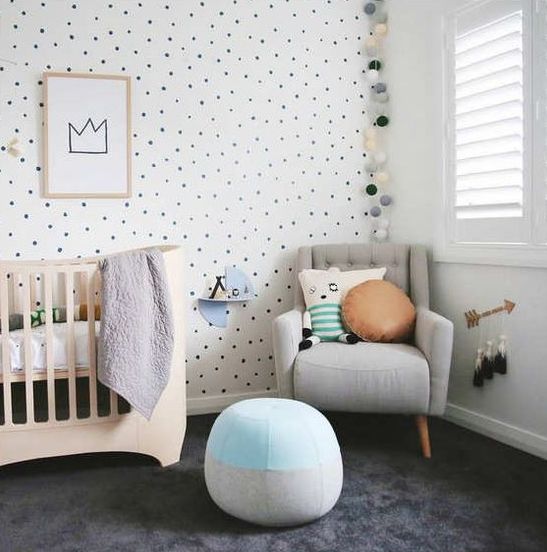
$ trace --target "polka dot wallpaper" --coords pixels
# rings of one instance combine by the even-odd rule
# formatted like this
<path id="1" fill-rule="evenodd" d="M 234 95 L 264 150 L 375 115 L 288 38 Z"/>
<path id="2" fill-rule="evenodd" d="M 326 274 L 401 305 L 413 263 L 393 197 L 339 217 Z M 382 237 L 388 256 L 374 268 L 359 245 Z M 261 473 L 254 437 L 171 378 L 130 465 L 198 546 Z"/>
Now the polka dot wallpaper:
<path id="1" fill-rule="evenodd" d="M 0 236 L 0 258 L 52 258 L 99 254 L 160 243 L 183 243 L 187 266 L 184 286 L 188 300 L 187 371 L 189 397 L 194 398 L 276 390 L 271 341 L 271 320 L 292 307 L 295 251 L 302 244 L 368 240 L 368 223 L 364 214 L 363 141 L 366 90 L 363 40 L 368 30 L 362 0 L 116 0 L 0 0 L 0 56 L 18 64 L 0 61 Z M 67 71 L 130 75 L 132 79 L 133 123 L 133 197 L 121 200 L 101 199 L 63 200 L 41 198 L 41 169 L 42 71 Z M 223 272 L 227 264 L 238 266 L 249 275 L 259 296 L 253 302 L 232 306 L 227 329 L 211 327 L 198 313 L 196 300 L 205 290 L 205 279 Z M 18 136 L 25 150 L 21 158 L 8 156 L 5 144 Z"/>

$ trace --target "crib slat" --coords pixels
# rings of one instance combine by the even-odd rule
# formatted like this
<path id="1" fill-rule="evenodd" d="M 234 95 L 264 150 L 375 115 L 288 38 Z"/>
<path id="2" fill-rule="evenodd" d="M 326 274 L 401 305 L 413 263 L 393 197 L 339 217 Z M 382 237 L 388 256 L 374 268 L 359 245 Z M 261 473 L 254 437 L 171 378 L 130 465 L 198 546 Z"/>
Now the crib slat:
<path id="1" fill-rule="evenodd" d="M 13 292 L 13 312 L 16 313 L 22 312 L 22 273 L 12 273 L 11 276 L 12 280 Z"/>
<path id="2" fill-rule="evenodd" d="M 98 414 L 97 395 L 97 386 L 96 343 L 95 320 L 94 312 L 95 298 L 95 274 L 92 272 L 87 272 L 87 295 L 86 299 L 88 311 L 88 348 L 89 370 L 89 388 L 90 418 L 97 418 Z"/>
<path id="3" fill-rule="evenodd" d="M 21 275 L 22 282 L 21 293 L 22 291 L 23 314 L 24 351 L 25 373 L 26 420 L 26 423 L 31 425 L 35 423 L 34 412 L 34 400 L 33 377 L 34 364 L 32 356 L 32 340 L 31 319 L 30 315 L 31 311 L 31 297 L 30 284 L 31 274 L 26 273 Z"/>
<path id="4" fill-rule="evenodd" d="M 89 273 L 83 271 L 79 273 L 79 280 L 76 292 L 76 304 L 82 304 L 87 302 L 87 296 L 88 298 L 87 289 Z"/>
<path id="5" fill-rule="evenodd" d="M 12 426 L 13 423 L 12 418 L 11 381 L 10 341 L 9 330 L 9 299 L 10 297 L 8 284 L 12 283 L 8 279 L 8 273 L 3 270 L 0 274 L 0 316 L 2 323 L 2 355 L 3 377 L 4 416 L 5 426 Z"/>
<path id="6" fill-rule="evenodd" d="M 77 417 L 76 406 L 76 385 L 75 362 L 75 343 L 74 320 L 74 271 L 67 270 L 65 273 L 65 283 L 66 305 L 67 318 L 66 347 L 67 356 L 68 376 L 69 404 L 69 419 L 74 421 Z"/>
<path id="7" fill-rule="evenodd" d="M 53 337 L 53 318 L 52 314 L 53 304 L 53 280 L 51 271 L 47 271 L 44 275 L 44 290 L 46 317 L 46 355 L 47 377 L 47 389 L 48 419 L 49 423 L 54 423 L 56 419 L 55 379 L 54 370 Z"/>
<path id="8" fill-rule="evenodd" d="M 36 303 L 36 290 L 37 284 L 36 279 L 36 275 L 30 275 L 30 283 L 29 281 L 30 289 L 30 298 L 31 310 L 34 310 L 38 308 L 37 304 Z"/>
<path id="9" fill-rule="evenodd" d="M 114 417 L 118 416 L 118 396 L 113 390 L 109 389 L 110 405 L 110 417 Z"/>

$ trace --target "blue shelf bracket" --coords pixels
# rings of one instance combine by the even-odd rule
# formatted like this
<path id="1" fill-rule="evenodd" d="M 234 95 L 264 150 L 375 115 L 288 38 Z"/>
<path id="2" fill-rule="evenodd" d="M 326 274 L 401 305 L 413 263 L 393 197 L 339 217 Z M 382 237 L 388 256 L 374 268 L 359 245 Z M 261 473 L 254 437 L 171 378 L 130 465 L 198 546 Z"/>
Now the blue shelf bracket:
<path id="1" fill-rule="evenodd" d="M 247 275 L 242 271 L 234 267 L 225 267 L 226 298 L 217 299 L 215 298 L 198 298 L 198 309 L 205 320 L 211 324 L 218 327 L 226 327 L 228 320 L 228 303 L 245 302 L 254 299 L 255 295 L 254 289 Z"/>

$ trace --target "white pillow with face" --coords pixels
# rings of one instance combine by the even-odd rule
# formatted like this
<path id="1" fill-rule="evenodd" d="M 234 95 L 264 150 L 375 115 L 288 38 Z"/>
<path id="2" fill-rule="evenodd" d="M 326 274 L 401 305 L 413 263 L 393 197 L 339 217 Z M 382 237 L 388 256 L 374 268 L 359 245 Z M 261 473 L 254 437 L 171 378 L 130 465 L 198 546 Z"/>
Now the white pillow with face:
<path id="1" fill-rule="evenodd" d="M 340 271 L 338 267 L 333 267 L 327 270 L 305 269 L 299 273 L 299 280 L 302 287 L 305 302 L 307 307 L 323 303 L 333 303 L 340 304 L 347 291 L 359 284 L 372 279 L 383 279 L 386 271 L 385 267 L 380 268 L 349 271 Z"/>
<path id="2" fill-rule="evenodd" d="M 383 280 L 387 270 L 386 267 L 348 271 L 341 271 L 341 280 L 343 291 L 342 290 L 343 296 L 352 288 L 368 280 Z"/>

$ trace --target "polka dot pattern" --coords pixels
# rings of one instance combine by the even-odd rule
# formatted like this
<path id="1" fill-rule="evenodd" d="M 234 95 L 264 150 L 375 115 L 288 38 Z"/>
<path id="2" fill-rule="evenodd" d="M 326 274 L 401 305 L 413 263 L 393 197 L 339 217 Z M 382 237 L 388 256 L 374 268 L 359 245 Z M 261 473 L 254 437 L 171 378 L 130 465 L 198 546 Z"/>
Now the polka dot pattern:
<path id="1" fill-rule="evenodd" d="M 362 189 L 365 182 L 363 136 L 367 90 L 363 44 L 368 28 L 362 0 L 262 0 L 248 1 L 146 0 L 40 1 L 4 0 L 0 23 L 0 57 L 17 61 L 17 66 L 0 61 L 0 145 L 17 136 L 25 150 L 20 158 L 8 156 L 5 145 L 0 152 L 0 254 L 2 258 L 53 258 L 94 255 L 160 243 L 181 243 L 185 249 L 187 268 L 184 285 L 188 298 L 187 337 L 188 396 L 193 398 L 276 389 L 271 340 L 271 319 L 292 307 L 295 251 L 302 244 L 367 240 L 370 228 L 362 212 Z M 133 141 L 133 198 L 121 200 L 103 199 L 57 200 L 41 198 L 42 152 L 42 71 L 88 72 L 132 75 Z M 197 312 L 196 299 L 205 293 L 207 277 L 223 273 L 225 264 L 236 265 L 249 274 L 258 294 L 257 300 L 232 307 L 227 329 L 212 328 Z"/>

